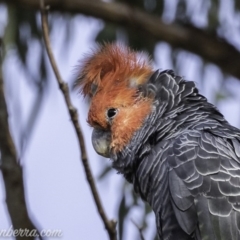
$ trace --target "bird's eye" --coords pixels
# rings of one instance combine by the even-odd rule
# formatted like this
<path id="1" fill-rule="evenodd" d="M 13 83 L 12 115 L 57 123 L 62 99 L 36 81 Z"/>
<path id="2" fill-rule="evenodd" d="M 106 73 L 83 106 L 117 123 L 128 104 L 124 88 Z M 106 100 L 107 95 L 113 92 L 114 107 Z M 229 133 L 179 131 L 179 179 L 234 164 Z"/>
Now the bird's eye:
<path id="1" fill-rule="evenodd" d="M 110 119 L 114 118 L 117 113 L 117 109 L 113 108 L 111 108 L 107 110 L 107 117 Z"/>

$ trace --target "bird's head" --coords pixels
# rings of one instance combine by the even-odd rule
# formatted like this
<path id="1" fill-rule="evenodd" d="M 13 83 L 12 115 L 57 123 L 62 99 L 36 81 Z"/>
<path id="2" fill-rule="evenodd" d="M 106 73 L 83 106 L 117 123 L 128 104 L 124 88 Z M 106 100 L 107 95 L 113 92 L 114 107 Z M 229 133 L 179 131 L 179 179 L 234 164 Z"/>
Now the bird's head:
<path id="1" fill-rule="evenodd" d="M 92 144 L 97 153 L 108 158 L 111 152 L 116 153 L 126 147 L 136 131 L 141 127 L 145 119 L 152 110 L 152 104 L 153 98 L 147 97 L 141 92 L 140 88 L 149 78 L 153 72 L 150 60 L 139 53 L 135 52 L 124 46 L 116 44 L 105 44 L 100 46 L 85 58 L 83 62 L 80 75 L 77 82 L 77 86 L 81 86 L 84 96 L 88 95 L 91 99 L 87 122 L 94 128 L 92 135 Z"/>

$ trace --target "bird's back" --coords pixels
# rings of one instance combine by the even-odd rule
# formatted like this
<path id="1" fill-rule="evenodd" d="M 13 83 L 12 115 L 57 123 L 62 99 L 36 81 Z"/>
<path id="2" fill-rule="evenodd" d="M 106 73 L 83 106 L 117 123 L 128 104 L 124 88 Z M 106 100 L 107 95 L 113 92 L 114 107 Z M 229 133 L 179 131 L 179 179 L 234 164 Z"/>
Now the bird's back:
<path id="1" fill-rule="evenodd" d="M 187 82 L 176 76 L 170 71 L 165 71 L 153 77 L 152 84 L 156 85 L 156 96 L 157 100 L 156 115 L 150 116 L 144 125 L 145 129 L 141 129 L 141 133 L 148 134 L 143 137 L 150 139 L 142 147 L 143 154 L 147 152 L 138 165 L 134 182 L 142 197 L 150 203 L 156 215 L 157 226 L 160 239 L 173 239 L 186 240 L 190 239 L 219 240 L 240 239 L 240 130 L 230 125 L 224 118 L 222 114 L 199 93 L 192 82 Z M 164 114 L 160 111 L 166 101 L 165 109 L 169 108 Z"/>
<path id="2" fill-rule="evenodd" d="M 227 124 L 213 130 L 209 129 L 200 131 L 193 130 L 189 130 L 179 136 L 173 140 L 169 140 L 167 144 L 169 147 L 164 151 L 163 155 L 167 165 L 159 171 L 166 172 L 168 182 L 163 189 L 163 185 L 159 188 L 159 194 L 163 194 L 163 201 L 158 207 L 155 202 L 156 214 L 160 232 L 159 235 L 164 239 L 180 239 L 184 240 L 191 239 L 227 240 L 231 239 L 236 240 L 240 239 L 240 136 L 240 131 Z"/>

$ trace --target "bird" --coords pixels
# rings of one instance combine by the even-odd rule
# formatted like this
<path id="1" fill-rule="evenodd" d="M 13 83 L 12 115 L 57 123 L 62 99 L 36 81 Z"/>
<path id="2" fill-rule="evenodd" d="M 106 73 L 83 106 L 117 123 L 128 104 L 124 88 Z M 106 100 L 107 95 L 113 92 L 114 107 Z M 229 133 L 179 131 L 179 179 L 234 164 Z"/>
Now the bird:
<path id="1" fill-rule="evenodd" d="M 87 121 L 93 129 L 92 136 L 92 145 L 96 152 L 100 155 L 111 159 L 112 167 L 125 177 L 127 181 L 133 184 L 134 190 L 145 201 L 150 205 L 155 214 L 157 232 L 160 240 L 240 240 L 240 130 L 230 124 L 213 104 L 200 94 L 195 83 L 175 74 L 174 70 L 155 70 L 151 59 L 143 53 L 135 51 L 120 43 L 106 43 L 98 46 L 85 56 L 81 64 L 76 84 L 84 96 L 89 97 L 90 103 Z"/>

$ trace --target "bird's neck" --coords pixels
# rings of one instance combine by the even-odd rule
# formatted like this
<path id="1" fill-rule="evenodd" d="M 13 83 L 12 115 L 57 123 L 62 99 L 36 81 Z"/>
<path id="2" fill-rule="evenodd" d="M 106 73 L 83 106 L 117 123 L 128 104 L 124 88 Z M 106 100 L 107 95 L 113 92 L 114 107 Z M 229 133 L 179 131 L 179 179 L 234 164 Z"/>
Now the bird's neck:
<path id="1" fill-rule="evenodd" d="M 170 111 L 163 113 L 160 111 L 161 105 L 156 106 L 155 110 L 148 116 L 140 130 L 135 133 L 132 139 L 125 149 L 119 153 L 112 156 L 113 162 L 113 167 L 118 171 L 124 175 L 129 182 L 134 182 L 134 175 L 142 161 L 147 161 L 146 159 L 151 155 L 154 147 L 162 142 L 171 141 L 186 131 L 200 131 L 210 129 L 214 129 L 223 124 L 228 124 L 220 112 L 202 96 L 200 95 L 189 96 L 177 106 L 173 107 Z"/>

